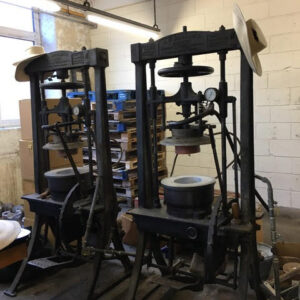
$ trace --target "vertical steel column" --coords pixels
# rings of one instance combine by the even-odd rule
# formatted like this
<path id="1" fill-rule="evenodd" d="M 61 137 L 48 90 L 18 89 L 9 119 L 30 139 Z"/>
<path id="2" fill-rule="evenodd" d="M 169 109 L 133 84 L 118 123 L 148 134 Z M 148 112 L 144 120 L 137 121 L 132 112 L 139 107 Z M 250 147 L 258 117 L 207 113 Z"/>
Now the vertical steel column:
<path id="1" fill-rule="evenodd" d="M 146 73 L 146 66 L 145 62 L 135 63 L 136 73 L 136 96 L 137 140 L 138 150 L 137 148 L 138 156 L 138 181 L 139 191 L 138 189 L 139 205 L 140 207 L 151 208 L 153 207 L 152 174 L 152 156 L 151 149 L 149 124 L 148 120 L 147 109 L 147 96 Z"/>
<path id="2" fill-rule="evenodd" d="M 92 149 L 92 139 L 91 126 L 90 103 L 89 94 L 90 88 L 89 73 L 89 68 L 83 68 L 82 71 L 84 83 L 84 87 L 85 99 L 84 98 L 85 114 L 86 126 L 88 142 L 88 151 L 89 169 L 89 173 L 90 181 L 92 184 L 93 176 L 93 170 Z"/>
<path id="3" fill-rule="evenodd" d="M 113 185 L 110 145 L 108 122 L 107 105 L 106 92 L 105 71 L 104 67 L 95 67 L 95 84 L 96 106 L 96 149 L 98 173 L 100 180 L 99 193 L 101 198 L 100 201 L 104 203 L 104 223 L 103 234 L 105 237 L 104 239 L 107 243 L 109 239 L 109 232 L 113 218 L 115 217 L 113 213 L 117 206 L 116 197 Z"/>
<path id="4" fill-rule="evenodd" d="M 221 190 L 222 198 L 222 209 L 225 216 L 227 213 L 226 204 L 227 206 L 227 163 L 226 130 L 226 119 L 228 115 L 228 88 L 226 80 L 225 65 L 227 51 L 219 51 L 220 69 L 220 80 L 219 84 L 220 98 L 220 104 L 221 130 L 221 137 L 222 159 L 222 186 Z"/>
<path id="5" fill-rule="evenodd" d="M 255 222 L 255 183 L 254 174 L 255 176 L 254 167 L 254 132 L 253 128 L 254 124 L 253 115 L 253 73 L 246 59 L 245 55 L 241 51 L 241 82 L 240 107 L 240 121 L 241 159 L 241 215 L 243 223 Z"/>
<path id="6" fill-rule="evenodd" d="M 39 112 L 41 111 L 41 99 L 39 85 L 39 78 L 37 73 L 30 76 L 31 101 L 32 126 L 33 149 L 34 167 L 34 175 L 35 189 L 36 193 L 42 193 L 47 186 L 46 180 L 44 174 L 48 168 L 48 155 L 47 151 L 43 150 L 43 146 L 44 136 L 43 130 L 41 128 L 41 120 Z"/>
<path id="7" fill-rule="evenodd" d="M 157 104 L 151 103 L 150 106 L 152 122 L 152 125 L 153 129 L 151 137 L 153 153 L 153 201 L 154 207 L 159 208 L 161 207 L 160 203 L 159 194 L 159 189 L 158 168 L 158 159 L 157 138 Z M 150 96 L 150 102 L 153 101 L 157 100 L 157 89 L 155 83 L 155 61 L 151 61 L 149 65 L 150 65 L 150 75 L 151 79 Z"/>
<path id="8" fill-rule="evenodd" d="M 259 270 L 259 263 L 256 245 L 256 234 L 255 211 L 255 179 L 254 156 L 254 139 L 253 94 L 253 73 L 243 52 L 241 50 L 241 107 L 240 111 L 241 143 L 241 216 L 243 224 L 251 223 L 253 227 L 252 233 L 241 242 L 241 264 L 239 286 L 240 284 L 240 295 L 241 299 L 246 299 L 247 292 L 248 280 L 250 281 L 252 286 L 256 293 L 256 298 L 259 300 L 265 299 L 260 287 L 261 282 Z"/>

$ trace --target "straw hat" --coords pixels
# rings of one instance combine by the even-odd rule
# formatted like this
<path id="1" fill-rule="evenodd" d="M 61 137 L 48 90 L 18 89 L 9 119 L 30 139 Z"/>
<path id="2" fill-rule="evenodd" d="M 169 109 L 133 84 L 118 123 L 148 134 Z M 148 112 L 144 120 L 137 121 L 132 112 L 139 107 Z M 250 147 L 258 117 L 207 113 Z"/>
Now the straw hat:
<path id="1" fill-rule="evenodd" d="M 242 49 L 245 55 L 250 66 L 255 73 L 260 76 L 262 75 L 262 71 L 261 64 L 259 58 L 257 54 L 265 48 L 267 47 L 267 42 L 261 30 L 257 24 L 254 20 L 250 19 L 246 21 L 245 20 L 241 11 L 238 5 L 234 3 L 233 12 L 233 25 L 239 41 Z"/>
<path id="2" fill-rule="evenodd" d="M 20 225 L 17 221 L 5 220 L 0 220 L 0 250 L 4 249 L 6 247 L 12 243 L 18 236 L 21 230 L 21 226 Z"/>
<path id="3" fill-rule="evenodd" d="M 16 66 L 15 77 L 16 80 L 21 82 L 30 80 L 28 75 L 25 73 L 25 69 L 28 64 L 33 60 L 36 58 L 45 54 L 44 48 L 41 46 L 32 46 L 25 50 L 25 57 L 24 57 L 20 60 L 12 64 L 15 66 Z"/>

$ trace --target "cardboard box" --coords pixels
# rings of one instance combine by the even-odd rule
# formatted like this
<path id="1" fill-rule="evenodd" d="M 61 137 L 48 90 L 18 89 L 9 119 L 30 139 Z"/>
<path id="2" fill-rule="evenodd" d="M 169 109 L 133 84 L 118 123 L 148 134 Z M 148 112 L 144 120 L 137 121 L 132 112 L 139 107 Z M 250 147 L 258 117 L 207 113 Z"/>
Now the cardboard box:
<path id="1" fill-rule="evenodd" d="M 32 140 L 32 126 L 31 105 L 31 101 L 30 99 L 26 99 L 24 100 L 20 100 L 19 103 L 20 118 L 21 130 L 21 139 L 24 140 Z M 56 114 L 50 114 L 49 117 L 49 124 L 53 124 L 57 122 L 57 121 L 61 121 L 61 118 Z M 51 109 L 58 104 L 59 100 L 60 99 L 47 99 L 47 105 L 49 109 Z M 79 98 L 71 98 L 73 99 L 69 99 L 69 102 L 72 107 L 77 105 L 81 103 L 82 100 Z"/>
<path id="2" fill-rule="evenodd" d="M 33 154 L 32 141 L 28 140 L 20 140 L 19 142 L 20 154 L 21 174 L 23 180 L 34 180 Z"/>
<path id="3" fill-rule="evenodd" d="M 275 244 L 277 249 L 278 255 L 282 257 L 283 256 L 300 258 L 300 243 L 293 243 L 283 242 L 279 242 Z"/>
<path id="4" fill-rule="evenodd" d="M 126 213 L 124 213 L 120 218 L 122 229 L 125 233 L 124 237 L 123 238 L 123 243 L 128 245 L 135 246 L 137 245 L 138 235 L 138 230 L 136 225 L 133 220 L 133 216 Z"/>
<path id="5" fill-rule="evenodd" d="M 29 100 L 20 100 L 19 103 L 20 120 L 21 130 L 21 139 L 26 140 L 32 140 L 32 127 L 31 108 L 31 100 L 27 99 Z"/>
<path id="6" fill-rule="evenodd" d="M 33 149 L 33 145 L 31 140 L 20 140 L 19 143 L 20 150 L 21 170 L 22 179 L 25 180 L 34 181 L 34 170 Z M 50 169 L 62 168 L 70 166 L 69 160 L 61 156 L 58 151 L 53 151 L 49 151 L 49 155 Z M 83 158 L 82 149 L 78 149 L 78 153 L 73 155 L 73 159 L 78 166 L 83 166 Z M 42 151 L 47 151 L 46 149 Z"/>
<path id="7" fill-rule="evenodd" d="M 35 193 L 35 188 L 34 181 L 28 180 L 22 180 L 22 184 L 23 194 L 24 195 Z"/>

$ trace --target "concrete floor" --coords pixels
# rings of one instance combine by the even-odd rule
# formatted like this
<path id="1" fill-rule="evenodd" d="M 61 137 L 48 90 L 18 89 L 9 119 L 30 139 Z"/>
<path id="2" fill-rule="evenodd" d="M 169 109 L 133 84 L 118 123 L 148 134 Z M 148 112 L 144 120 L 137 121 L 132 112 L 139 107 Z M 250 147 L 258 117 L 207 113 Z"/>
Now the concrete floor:
<path id="1" fill-rule="evenodd" d="M 35 279 L 24 284 L 20 287 L 16 300 L 70 300 L 85 299 L 91 272 L 92 264 L 85 264 L 75 268 L 65 269 L 49 275 L 45 275 L 38 274 Z M 177 300 L 184 299 L 195 300 L 210 299 L 215 300 L 238 299 L 237 293 L 230 289 L 225 287 L 214 285 L 207 285 L 202 292 L 181 291 L 175 293 L 164 287 L 160 287 L 149 293 L 156 285 L 148 280 L 149 276 L 153 274 L 153 270 L 144 270 L 144 279 L 140 282 L 137 299 L 147 299 L 152 300 L 159 299 L 164 300 L 168 299 Z M 300 242 L 300 210 L 281 208 L 277 218 L 278 231 L 281 235 L 282 239 L 287 242 Z M 104 262 L 101 269 L 99 281 L 97 287 L 96 293 L 101 293 L 112 283 L 124 276 L 124 271 L 120 264 L 114 260 L 109 262 Z M 103 300 L 123 300 L 127 291 L 129 279 L 125 279 L 116 287 L 97 298 Z M 265 242 L 268 242 L 269 238 L 268 223 L 265 215 L 263 223 Z M 2 294 L 2 291 L 9 286 L 9 283 L 0 283 L 0 300 L 8 300 L 10 298 Z M 248 300 L 256 299 L 253 293 L 250 289 Z"/>

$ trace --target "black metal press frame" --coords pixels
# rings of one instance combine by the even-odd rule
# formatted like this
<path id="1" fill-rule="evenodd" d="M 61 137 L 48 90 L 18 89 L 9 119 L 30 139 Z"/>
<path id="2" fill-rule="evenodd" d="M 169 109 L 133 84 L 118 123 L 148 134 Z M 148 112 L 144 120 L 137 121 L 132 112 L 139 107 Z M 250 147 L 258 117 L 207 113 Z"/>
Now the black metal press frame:
<path id="1" fill-rule="evenodd" d="M 239 282 L 239 294 L 241 300 L 246 300 L 249 281 L 256 293 L 257 299 L 264 299 L 258 267 L 258 259 L 256 245 L 255 200 L 254 164 L 253 105 L 253 73 L 241 48 L 234 30 L 222 28 L 214 32 L 188 31 L 167 36 L 155 41 L 142 44 L 140 43 L 131 45 L 131 53 L 132 61 L 135 65 L 136 89 L 137 133 L 138 161 L 138 187 L 139 207 L 131 211 L 139 230 L 139 238 L 137 248 L 137 253 L 128 293 L 128 299 L 135 299 L 141 268 L 144 262 L 145 245 L 150 239 L 152 252 L 164 276 L 165 264 L 158 245 L 159 233 L 171 236 L 180 236 L 186 239 L 192 238 L 184 233 L 191 227 L 195 228 L 195 232 L 199 234 L 205 232 L 209 226 L 208 222 L 203 220 L 186 220 L 166 215 L 163 208 L 157 206 L 156 184 L 153 180 L 152 151 L 147 98 L 147 87 L 146 66 L 150 63 L 151 75 L 154 76 L 153 66 L 159 60 L 187 56 L 199 55 L 212 53 L 225 54 L 230 51 L 239 50 L 241 54 L 240 109 L 240 160 L 241 180 L 240 184 L 241 198 L 241 224 L 233 226 L 229 225 L 216 227 L 218 232 L 224 232 L 228 235 L 238 236 L 241 247 Z M 222 191 L 222 199 L 227 199 L 226 187 Z M 154 89 L 154 80 L 151 76 L 152 89 Z M 222 127 L 226 134 L 225 127 L 225 121 Z M 225 68 L 223 78 L 225 80 Z"/>
<path id="2" fill-rule="evenodd" d="M 42 148 L 47 139 L 44 133 L 45 126 L 41 114 L 44 96 L 43 82 L 45 77 L 54 72 L 79 69 L 84 72 L 84 76 L 86 80 L 89 68 L 94 68 L 96 106 L 94 127 L 95 133 L 93 137 L 95 144 L 97 160 L 97 177 L 95 191 L 98 195 L 94 196 L 85 206 L 80 208 L 85 211 L 86 219 L 90 216 L 98 225 L 98 233 L 97 249 L 105 249 L 113 241 L 116 250 L 124 251 L 117 229 L 116 220 L 118 209 L 117 201 L 113 183 L 108 122 L 106 90 L 105 69 L 108 65 L 108 50 L 96 48 L 77 52 L 65 51 L 58 51 L 46 54 L 33 60 L 26 68 L 26 72 L 30 77 L 32 123 L 34 166 L 34 172 L 35 194 L 22 197 L 29 202 L 31 210 L 35 212 L 35 218 L 28 249 L 27 257 L 23 261 L 20 268 L 11 285 L 4 293 L 9 296 L 15 296 L 17 288 L 23 277 L 24 272 L 37 244 L 42 224 L 47 223 L 60 222 L 60 218 L 65 207 L 67 197 L 80 197 L 80 182 L 70 191 L 64 202 L 57 202 L 50 198 L 44 199 L 39 195 L 47 189 L 47 183 L 43 174 L 49 170 L 49 154 Z M 105 251 L 96 253 L 94 261 L 94 270 L 89 289 L 88 300 L 93 297 L 94 290 Z M 85 97 L 84 101 L 86 112 L 85 117 L 87 126 L 91 126 L 91 114 L 87 86 L 85 85 Z M 127 272 L 131 269 L 130 261 L 125 254 L 119 258 L 122 262 Z M 91 131 L 87 128 L 88 142 L 91 143 Z M 68 155 L 72 168 L 76 167 L 72 158 Z M 57 240 L 55 247 L 56 249 L 59 243 Z M 74 256 L 80 256 L 79 252 Z"/>

